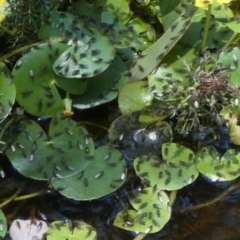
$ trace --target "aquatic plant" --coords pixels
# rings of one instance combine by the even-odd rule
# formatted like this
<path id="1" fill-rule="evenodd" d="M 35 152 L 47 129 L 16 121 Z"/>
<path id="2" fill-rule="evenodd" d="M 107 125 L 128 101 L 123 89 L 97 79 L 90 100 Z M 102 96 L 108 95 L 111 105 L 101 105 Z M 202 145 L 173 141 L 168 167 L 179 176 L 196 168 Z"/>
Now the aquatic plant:
<path id="1" fill-rule="evenodd" d="M 95 3 L 88 1 L 77 1 L 64 7 L 63 1 L 57 1 L 46 5 L 47 11 L 41 8 L 29 13 L 29 26 L 26 21 L 22 4 L 10 0 L 8 7 L 10 13 L 6 22 L 1 22 L 2 30 L 13 33 L 12 24 L 8 29 L 6 24 L 9 19 L 17 20 L 16 16 L 21 10 L 22 24 L 17 22 L 16 29 L 21 25 L 23 29 L 17 40 L 22 46 L 1 57 L 0 114 L 0 131 L 1 150 L 15 169 L 24 177 L 45 183 L 44 189 L 29 196 L 19 196 L 21 187 L 7 200 L 0 204 L 1 208 L 12 200 L 28 198 L 40 195 L 47 191 L 57 193 L 69 199 L 80 201 L 98 199 L 122 189 L 128 194 L 128 198 L 116 216 L 113 224 L 119 228 L 140 233 L 138 237 L 143 238 L 146 234 L 158 232 L 167 224 L 171 216 L 176 196 L 176 191 L 194 183 L 200 174 L 213 181 L 230 181 L 239 177 L 239 154 L 234 146 L 240 144 L 238 133 L 239 85 L 238 81 L 239 69 L 239 49 L 238 45 L 239 21 L 235 11 L 231 8 L 216 1 L 205 1 L 204 8 L 194 6 L 193 1 L 140 1 L 129 5 L 128 1 L 118 1 L 108 0 Z M 101 125 L 87 122 L 83 127 L 73 115 L 85 109 L 90 109 L 118 98 L 119 109 L 122 115 L 114 118 L 108 130 L 108 139 L 100 143 L 93 132 L 85 125 Z M 41 234 L 49 239 L 72 238 L 96 239 L 96 229 L 80 220 L 61 221 L 57 218 Z M 234 145 L 223 153 L 205 142 L 206 133 L 210 128 L 214 135 L 219 127 L 224 125 L 228 127 L 230 140 Z M 6 217 L 1 209 L 0 214 L 0 237 L 4 237 L 7 231 L 7 222 Z M 194 136 L 203 146 L 191 146 L 177 137 Z M 139 180 L 140 189 L 129 190 L 132 175 Z M 37 219 L 32 218 L 33 229 L 40 231 L 43 223 Z M 22 39 L 30 38 L 26 33 L 26 28 L 35 34 L 27 46 Z M 20 219 L 11 224 L 20 233 Z M 40 2 L 31 5 L 29 0 L 26 10 L 36 8 Z M 0 172 L 1 178 L 6 177 L 2 166 Z M 4 64 L 7 59 L 12 63 L 13 67 Z M 161 33 L 154 23 L 163 27 Z M 132 209 L 127 206 L 127 202 L 131 203 Z M 33 17 L 40 14 L 39 19 Z M 164 190 L 171 191 L 168 195 Z"/>

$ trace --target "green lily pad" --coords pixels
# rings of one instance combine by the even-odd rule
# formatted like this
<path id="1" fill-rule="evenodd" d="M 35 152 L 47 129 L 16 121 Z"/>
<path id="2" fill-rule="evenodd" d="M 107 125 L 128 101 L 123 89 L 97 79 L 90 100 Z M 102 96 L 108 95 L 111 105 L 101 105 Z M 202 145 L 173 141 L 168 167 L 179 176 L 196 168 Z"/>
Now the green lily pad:
<path id="1" fill-rule="evenodd" d="M 13 105 L 15 101 L 16 93 L 15 85 L 11 83 L 13 82 L 11 81 L 9 85 L 9 78 L 4 75 L 6 74 L 1 73 L 0 76 L 0 122 L 4 121 L 4 119 L 8 116 L 11 111 Z"/>
<path id="2" fill-rule="evenodd" d="M 126 72 L 126 67 L 122 60 L 117 56 L 116 56 L 111 65 L 103 72 L 98 75 L 88 79 L 88 85 L 86 91 L 80 96 L 72 95 L 73 103 L 73 107 L 79 109 L 84 109 L 93 107 L 113 100 L 118 96 L 118 91 L 128 82 L 128 77 L 121 73 Z"/>
<path id="3" fill-rule="evenodd" d="M 151 187 L 155 185 L 161 189 L 170 190 L 175 190 L 180 189 L 196 180 L 199 174 L 194 162 L 195 155 L 191 150 L 185 147 L 175 143 L 168 144 L 164 143 L 162 146 L 162 155 L 163 159 L 156 156 L 147 157 L 142 156 L 134 160 L 134 167 L 137 174 L 142 180 L 147 180 Z"/>
<path id="4" fill-rule="evenodd" d="M 239 167 L 240 159 L 240 153 L 236 153 L 235 150 L 231 149 L 225 152 L 225 154 L 221 157 L 215 148 L 211 146 L 212 147 L 204 147 L 199 150 L 197 154 L 196 161 L 196 165 L 201 174 L 202 174 L 213 181 L 229 181 L 235 179 L 240 176 L 240 171 Z"/>
<path id="5" fill-rule="evenodd" d="M 131 231 L 135 231 L 145 233 L 154 233 L 160 231 L 169 220 L 171 215 L 172 210 L 170 201 L 166 193 L 163 191 L 154 187 L 149 187 L 143 189 L 136 197 L 130 200 L 131 204 L 135 210 L 125 210 L 118 213 L 114 221 L 114 225 L 120 228 Z"/>
<path id="6" fill-rule="evenodd" d="M 153 97 L 153 93 L 148 90 L 148 86 L 147 82 L 139 81 L 137 82 L 129 83 L 124 86 L 121 90 L 119 94 L 118 103 L 119 103 L 119 107 L 123 115 L 124 114 L 140 110 L 147 106 L 151 104 Z"/>
<path id="7" fill-rule="evenodd" d="M 71 221 L 65 221 L 67 222 L 60 221 L 56 221 L 52 222 L 49 226 L 49 234 L 47 235 L 47 239 L 50 240 L 67 240 L 65 239 L 72 240 L 86 239 L 89 240 L 95 240 L 97 236 L 95 228 L 94 228 L 90 225 L 89 225 L 82 221 L 73 220 Z"/>
<path id="8" fill-rule="evenodd" d="M 105 70 L 112 62 L 115 56 L 115 49 L 113 45 L 109 43 L 108 38 L 102 35 L 95 33 L 94 37 L 86 35 L 79 40 L 75 41 L 73 45 L 60 55 L 54 63 L 53 68 L 56 74 L 60 76 L 64 76 L 70 78 L 88 78 L 97 75 Z"/>
<path id="9" fill-rule="evenodd" d="M 80 171 L 75 175 L 67 178 L 61 179 L 60 178 L 52 180 L 52 184 L 55 189 L 59 190 L 61 194 L 69 198 L 72 198 L 76 200 L 89 200 L 102 197 L 112 192 L 121 187 L 124 182 L 126 178 L 126 164 L 121 153 L 117 150 L 111 148 L 107 146 L 104 146 L 97 149 L 89 167 L 82 171 Z"/>
<path id="10" fill-rule="evenodd" d="M 51 120 L 49 128 L 49 134 L 47 135 L 41 127 L 35 122 L 30 120 L 22 121 L 16 125 L 13 131 L 9 133 L 9 146 L 6 152 L 6 154 L 13 166 L 23 175 L 27 177 L 39 180 L 46 180 L 54 178 L 59 178 L 61 179 L 78 173 L 86 168 L 90 164 L 94 154 L 94 143 L 85 129 L 76 125 L 78 124 L 69 118 L 65 118 L 60 116 L 56 116 Z"/>
<path id="11" fill-rule="evenodd" d="M 5 236 L 8 229 L 7 220 L 4 214 L 0 208 L 0 237 L 2 240 Z"/>
<path id="12" fill-rule="evenodd" d="M 71 93 L 80 94 L 85 91 L 87 82 L 80 79 L 74 79 L 74 80 L 61 77 L 56 75 L 52 69 L 53 64 L 56 58 L 69 47 L 65 44 L 54 42 L 41 44 L 34 48 L 17 61 L 12 72 L 17 91 L 17 95 L 16 97 L 19 104 L 29 113 L 35 116 L 48 115 L 53 115 L 63 111 L 64 108 L 62 99 L 55 85 L 56 85 Z"/>

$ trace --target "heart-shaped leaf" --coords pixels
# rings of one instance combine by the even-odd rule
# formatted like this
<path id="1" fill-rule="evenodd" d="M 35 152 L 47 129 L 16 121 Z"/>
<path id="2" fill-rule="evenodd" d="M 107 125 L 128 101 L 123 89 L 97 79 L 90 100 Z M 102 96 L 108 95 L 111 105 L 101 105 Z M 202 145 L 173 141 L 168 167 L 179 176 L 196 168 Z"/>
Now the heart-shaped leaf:
<path id="1" fill-rule="evenodd" d="M 144 189 L 134 198 L 129 200 L 135 210 L 122 211 L 118 213 L 114 222 L 114 225 L 120 228 L 132 231 L 147 233 L 154 233 L 160 231 L 169 220 L 171 215 L 171 210 L 172 210 L 170 201 L 166 193 L 160 189 L 156 189 L 156 187 L 149 187 Z"/>
<path id="2" fill-rule="evenodd" d="M 180 189 L 187 185 L 192 183 L 197 178 L 199 174 L 194 162 L 195 155 L 191 150 L 179 144 L 173 143 L 168 144 L 164 143 L 162 146 L 162 155 L 163 159 L 156 156 L 148 157 L 140 157 L 134 160 L 134 167 L 136 172 L 141 179 L 148 181 L 151 186 L 155 185 L 162 189 L 171 190 L 175 190 Z"/>
<path id="3" fill-rule="evenodd" d="M 64 178 L 78 173 L 86 168 L 90 163 L 94 155 L 94 144 L 88 133 L 83 127 L 79 127 L 76 122 L 68 118 L 57 116 L 52 119 L 49 128 L 49 134 L 47 135 L 41 127 L 35 122 L 30 120 L 26 121 L 22 121 L 16 125 L 13 131 L 9 133 L 9 141 L 10 143 L 8 149 L 6 150 L 6 154 L 13 165 L 21 174 L 27 177 L 39 180 L 45 180 L 55 178 Z"/>
<path id="4" fill-rule="evenodd" d="M 240 153 L 236 153 L 235 150 L 231 149 L 225 152 L 225 154 L 220 158 L 219 154 L 216 149 L 212 146 L 208 147 L 204 147 L 199 150 L 197 154 L 196 163 L 196 165 L 199 171 L 204 175 L 209 178 L 213 181 L 229 181 L 235 179 L 240 176 L 240 170 L 239 166 L 240 160 Z"/>

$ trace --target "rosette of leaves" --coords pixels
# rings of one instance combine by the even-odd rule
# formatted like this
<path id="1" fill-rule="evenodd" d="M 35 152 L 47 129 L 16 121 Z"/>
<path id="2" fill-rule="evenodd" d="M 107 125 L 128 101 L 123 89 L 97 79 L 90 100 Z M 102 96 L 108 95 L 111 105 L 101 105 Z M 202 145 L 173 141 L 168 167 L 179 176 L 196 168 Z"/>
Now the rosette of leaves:
<path id="1" fill-rule="evenodd" d="M 96 230 L 90 225 L 89 225 L 82 221 L 72 220 L 68 220 L 70 221 L 56 221 L 52 222 L 49 226 L 49 229 L 47 237 L 48 240 L 67 240 L 65 239 L 74 240 L 84 239 L 91 240 L 95 240 L 97 237 Z"/>
<path id="2" fill-rule="evenodd" d="M 227 150 L 221 157 L 218 152 L 213 146 L 208 146 L 210 147 L 204 147 L 199 150 L 196 157 L 196 166 L 200 173 L 202 174 L 213 181 L 228 181 L 233 180 L 240 176 L 240 171 L 239 167 L 240 159 L 240 153 L 239 153 L 232 149 Z"/>
<path id="3" fill-rule="evenodd" d="M 120 57 L 116 56 L 115 57 L 111 65 L 104 71 L 98 75 L 90 78 L 88 78 L 88 84 L 85 92 L 81 96 L 73 95 L 71 96 L 73 100 L 73 107 L 79 109 L 84 109 L 93 107 L 110 101 L 116 98 L 120 89 L 126 84 L 128 80 L 128 76 L 127 76 L 122 73 L 126 71 L 126 67 Z"/>
<path id="4" fill-rule="evenodd" d="M 11 76 L 7 77 L 2 71 L 0 74 L 0 123 L 8 116 L 11 111 L 13 105 L 15 101 L 16 93 L 15 85 L 13 84 L 12 83 L 12 78 Z"/>
<path id="5" fill-rule="evenodd" d="M 52 181 L 52 186 L 61 192 L 61 194 L 69 198 L 72 198 L 76 200 L 89 200 L 102 197 L 112 192 L 121 187 L 125 180 L 127 175 L 126 164 L 122 154 L 117 150 L 107 146 L 102 146 L 96 150 L 94 155 L 91 159 L 89 166 L 75 175 L 64 179 L 56 178 Z"/>
<path id="6" fill-rule="evenodd" d="M 41 44 L 33 48 L 17 61 L 12 71 L 12 74 L 14 78 L 14 83 L 17 90 L 17 94 L 16 98 L 19 104 L 29 113 L 35 116 L 49 115 L 53 115 L 61 112 L 64 108 L 63 102 L 56 85 L 68 92 L 76 94 L 80 94 L 85 91 L 87 82 L 80 79 L 68 79 L 55 74 L 52 68 L 54 62 L 62 52 L 64 52 L 68 47 L 67 45 L 56 41 L 48 41 L 50 42 Z"/>
<path id="7" fill-rule="evenodd" d="M 195 165 L 194 159 L 195 157 L 194 153 L 189 149 L 181 145 L 174 143 L 164 143 L 162 146 L 162 159 L 157 156 L 143 156 L 139 157 L 134 160 L 134 168 L 137 174 L 142 180 L 147 182 L 151 186 L 156 185 L 158 188 L 168 190 L 175 190 L 180 189 L 189 184 L 195 181 L 199 173 Z"/>
<path id="8" fill-rule="evenodd" d="M 60 116 L 55 116 L 50 122 L 48 134 L 46 134 L 42 128 L 35 122 L 31 120 L 23 120 L 16 124 L 8 134 L 8 139 L 9 145 L 6 151 L 6 154 L 13 166 L 24 176 L 38 180 L 50 180 L 54 178 L 58 178 L 60 179 L 77 174 L 89 165 L 94 155 L 94 142 L 85 129 L 69 118 Z"/>
<path id="9" fill-rule="evenodd" d="M 5 236 L 8 229 L 7 222 L 7 220 L 4 214 L 0 208 L 0 237 L 2 240 Z"/>
<path id="10" fill-rule="evenodd" d="M 171 216 L 171 212 L 172 210 L 170 201 L 166 193 L 163 191 L 154 187 L 143 188 L 136 197 L 129 199 L 132 206 L 135 210 L 124 210 L 118 213 L 114 222 L 114 225 L 120 228 L 127 230 L 140 232 L 145 233 L 154 233 L 160 231 L 169 220 Z"/>

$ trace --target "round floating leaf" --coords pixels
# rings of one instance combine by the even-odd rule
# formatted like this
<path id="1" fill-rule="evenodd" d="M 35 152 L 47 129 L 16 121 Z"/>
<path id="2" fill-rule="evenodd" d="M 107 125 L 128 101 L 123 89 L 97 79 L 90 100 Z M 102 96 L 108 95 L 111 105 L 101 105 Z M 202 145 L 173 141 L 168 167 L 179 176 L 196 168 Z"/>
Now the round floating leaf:
<path id="1" fill-rule="evenodd" d="M 15 85 L 10 82 L 9 83 L 9 78 L 7 78 L 2 72 L 0 75 L 0 122 L 2 122 L 9 114 L 15 101 L 16 93 Z"/>
<path id="2" fill-rule="evenodd" d="M 18 219 L 13 221 L 10 227 L 9 234 L 12 240 L 19 240 L 19 236 L 21 236 L 21 239 L 24 240 L 43 239 L 47 235 L 48 227 L 46 223 L 47 222 L 35 220 L 24 220 Z"/>
<path id="3" fill-rule="evenodd" d="M 234 149 L 230 149 L 220 158 L 219 154 L 215 148 L 211 146 L 212 147 L 204 147 L 199 150 L 197 154 L 196 163 L 196 165 L 199 171 L 204 175 L 209 178 L 213 181 L 229 181 L 235 179 L 240 176 L 240 170 L 239 165 L 240 161 L 240 153 L 236 153 Z"/>
<path id="4" fill-rule="evenodd" d="M 163 160 L 156 156 L 148 157 L 141 157 L 134 160 L 134 167 L 137 174 L 141 179 L 146 180 L 152 186 L 157 185 L 160 189 L 171 190 L 175 190 L 180 189 L 187 185 L 192 183 L 198 176 L 198 171 L 195 165 L 194 160 L 195 155 L 191 150 L 185 147 L 175 143 L 167 144 L 165 142 L 162 146 L 162 152 Z"/>
<path id="5" fill-rule="evenodd" d="M 120 111 L 121 109 L 122 114 L 126 114 L 127 113 L 132 112 L 143 109 L 145 107 L 151 104 L 153 98 L 153 94 L 149 91 L 147 86 L 147 82 L 139 81 L 137 82 L 129 83 L 124 86 L 120 91 L 118 100 Z"/>
<path id="6" fill-rule="evenodd" d="M 12 72 L 17 91 L 17 102 L 29 113 L 35 116 L 48 115 L 53 115 L 58 113 L 64 109 L 63 102 L 54 84 L 55 84 L 70 92 L 77 94 L 81 94 L 86 88 L 86 83 L 80 79 L 73 81 L 72 80 L 57 76 L 52 69 L 53 62 L 59 55 L 59 54 L 69 47 L 65 44 L 54 42 L 41 44 L 34 48 L 17 61 Z"/>
<path id="7" fill-rule="evenodd" d="M 96 231 L 92 226 L 85 223 L 86 222 L 80 221 L 75 220 L 73 221 L 64 222 L 62 221 L 56 221 L 52 222 L 49 226 L 49 233 L 47 237 L 48 240 L 67 240 L 65 239 L 72 240 L 77 240 L 82 239 L 91 240 L 95 240 L 97 236 Z"/>
<path id="8" fill-rule="evenodd" d="M 88 200 L 102 197 L 112 192 L 121 187 L 126 178 L 126 164 L 121 153 L 117 150 L 111 148 L 107 146 L 103 146 L 96 150 L 95 155 L 90 164 L 86 169 L 71 177 L 62 179 L 56 179 L 52 181 L 52 184 L 55 189 L 59 190 L 61 194 L 69 198 L 72 198 L 78 200 Z"/>
<path id="9" fill-rule="evenodd" d="M 132 210 L 122 211 L 118 213 L 114 222 L 114 225 L 120 228 L 132 231 L 147 233 L 154 233 L 160 231 L 169 220 L 171 215 L 171 206 L 170 201 L 166 193 L 154 187 L 149 187 L 144 189 L 134 198 L 129 200 L 136 211 Z"/>
<path id="10" fill-rule="evenodd" d="M 122 72 L 126 71 L 126 67 L 122 60 L 117 56 L 116 56 L 112 63 L 105 71 L 98 75 L 88 79 L 88 85 L 85 93 L 80 96 L 72 96 L 74 108 L 80 109 L 84 109 L 93 107 L 107 102 L 111 101 L 117 97 L 119 90 L 128 82 L 128 77 L 122 74 Z"/>
<path id="11" fill-rule="evenodd" d="M 85 36 L 80 40 L 76 41 L 73 46 L 69 48 L 58 57 L 53 66 L 53 68 L 56 74 L 70 78 L 88 78 L 98 74 L 104 71 L 112 62 L 114 58 L 115 54 L 115 49 L 106 36 L 101 35 L 96 32 L 94 37 L 89 36 Z"/>
<path id="12" fill-rule="evenodd" d="M 23 175 L 27 177 L 39 180 L 45 180 L 53 178 L 63 178 L 74 175 L 83 170 L 89 165 L 94 154 L 94 143 L 85 129 L 78 126 L 76 122 L 68 118 L 64 118 L 57 116 L 52 119 L 49 128 L 49 135 L 47 136 L 41 127 L 35 121 L 22 121 L 18 124 L 17 124 L 12 133 L 9 133 L 10 141 L 8 149 L 6 150 L 6 154 L 15 168 Z"/>
<path id="13" fill-rule="evenodd" d="M 7 220 L 4 214 L 0 208 L 0 237 L 2 240 L 5 236 L 8 229 L 7 222 Z"/>

